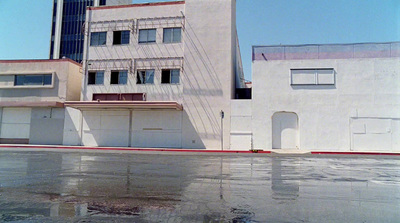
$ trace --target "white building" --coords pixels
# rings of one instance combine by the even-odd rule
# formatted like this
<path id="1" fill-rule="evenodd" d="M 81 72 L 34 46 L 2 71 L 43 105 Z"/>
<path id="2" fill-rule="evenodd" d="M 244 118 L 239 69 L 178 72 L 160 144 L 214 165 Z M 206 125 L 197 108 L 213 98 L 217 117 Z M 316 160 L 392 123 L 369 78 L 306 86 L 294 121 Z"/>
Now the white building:
<path id="1" fill-rule="evenodd" d="M 9 143 L 28 144 L 62 144 L 63 140 L 64 118 L 64 101 L 79 100 L 81 91 L 80 87 L 82 79 L 81 65 L 69 59 L 61 59 L 59 60 L 0 60 L 0 143 L 11 144 Z"/>
<path id="2" fill-rule="evenodd" d="M 288 149 L 338 151 L 400 151 L 400 43 L 346 44 L 308 45 L 284 46 L 253 46 L 253 69 L 252 110 L 250 114 L 252 121 L 252 141 L 254 149 Z"/>
<path id="3" fill-rule="evenodd" d="M 64 132 L 64 145 L 148 147 L 215 149 L 230 149 L 231 99 L 235 98 L 235 88 L 245 87 L 236 30 L 236 0 L 188 0 L 183 1 L 112 6 L 90 7 L 86 14 L 85 46 L 83 60 L 84 76 L 81 101 L 67 102 L 67 117 Z M 221 110 L 225 115 L 221 120 Z"/>

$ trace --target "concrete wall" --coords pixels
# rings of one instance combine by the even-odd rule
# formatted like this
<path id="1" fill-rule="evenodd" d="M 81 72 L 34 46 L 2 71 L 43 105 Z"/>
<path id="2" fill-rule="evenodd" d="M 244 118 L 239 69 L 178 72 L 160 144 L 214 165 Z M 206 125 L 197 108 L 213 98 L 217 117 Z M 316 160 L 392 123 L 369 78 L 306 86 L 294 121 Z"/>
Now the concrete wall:
<path id="1" fill-rule="evenodd" d="M 277 112 L 292 112 L 298 114 L 299 126 L 299 148 L 306 150 L 328 150 L 343 151 L 356 150 L 399 151 L 400 133 L 399 129 L 400 107 L 400 60 L 397 56 L 392 58 L 362 58 L 310 60 L 305 59 L 289 60 L 257 60 L 253 62 L 253 101 L 252 105 L 253 122 L 254 148 L 272 149 L 272 116 Z M 334 68 L 336 85 L 291 85 L 290 76 L 291 69 L 305 69 L 308 68 Z"/>
<path id="2" fill-rule="evenodd" d="M 0 61 L 0 80 L 2 80 L 3 87 L 0 86 L 0 101 L 31 101 L 29 102 L 38 101 L 65 101 L 67 97 L 67 83 L 69 74 L 77 78 L 70 82 L 74 85 L 79 84 L 78 79 L 81 79 L 81 74 L 77 73 L 72 73 L 79 70 L 79 65 L 73 63 L 68 60 L 38 60 L 26 61 L 22 60 L 20 61 Z M 14 79 L 14 75 L 21 74 L 53 74 L 53 86 L 13 86 L 13 80 L 11 85 L 9 82 Z M 79 98 L 79 93 L 78 89 L 72 89 L 74 90 L 68 93 L 69 98 Z M 5 79 L 9 79 L 7 87 L 5 85 Z"/>
<path id="3" fill-rule="evenodd" d="M 92 100 L 93 93 L 128 93 L 142 92 L 147 93 L 147 101 L 167 101 L 172 100 L 183 104 L 184 110 L 182 114 L 182 148 L 198 148 L 221 149 L 221 133 L 220 110 L 225 111 L 223 139 L 225 150 L 230 147 L 230 101 L 234 96 L 236 73 L 235 65 L 240 62 L 236 60 L 237 44 L 235 10 L 236 1 L 232 0 L 188 0 L 183 3 L 124 7 L 103 9 L 93 9 L 87 12 L 88 29 L 86 33 L 107 31 L 107 46 L 89 46 L 88 40 L 91 35 L 86 35 L 85 42 L 84 62 L 85 74 L 89 71 L 105 70 L 104 85 L 87 85 L 87 79 L 84 79 L 82 86 L 82 100 Z M 180 84 L 160 84 L 161 68 L 168 68 L 181 69 Z M 162 43 L 163 28 L 182 27 L 182 43 L 166 44 Z M 112 45 L 113 30 L 129 30 L 133 21 L 136 23 L 135 29 L 131 29 L 129 45 Z M 157 43 L 151 44 L 138 44 L 138 34 L 137 29 L 157 28 Z M 150 69 L 155 69 L 155 84 L 136 85 L 136 69 Z M 128 85 L 110 85 L 110 74 L 112 70 L 129 70 Z"/>

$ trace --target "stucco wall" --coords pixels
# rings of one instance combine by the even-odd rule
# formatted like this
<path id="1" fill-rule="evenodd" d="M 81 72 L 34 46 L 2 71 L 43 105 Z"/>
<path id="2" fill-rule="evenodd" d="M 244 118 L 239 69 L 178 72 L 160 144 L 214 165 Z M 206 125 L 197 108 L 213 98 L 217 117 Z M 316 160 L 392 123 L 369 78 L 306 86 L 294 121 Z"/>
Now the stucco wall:
<path id="1" fill-rule="evenodd" d="M 64 108 L 32 108 L 31 115 L 30 131 L 29 142 L 30 144 L 49 145 L 61 145 L 63 141 L 64 117 Z"/>
<path id="2" fill-rule="evenodd" d="M 253 122 L 254 148 L 272 149 L 272 115 L 277 112 L 293 112 L 298 115 L 299 135 L 299 148 L 306 150 L 334 150 L 338 151 L 359 150 L 375 150 L 396 151 L 400 150 L 399 144 L 400 136 L 399 126 L 400 108 L 400 58 L 354 58 L 352 59 L 295 60 L 273 60 L 265 61 L 259 60 L 253 62 Z M 336 84 L 323 86 L 290 86 L 290 69 L 299 69 L 312 68 L 333 68 L 335 72 Z M 368 142 L 362 143 L 357 134 L 370 134 L 367 138 L 375 137 L 374 141 L 378 146 L 368 146 Z M 353 122 L 361 119 L 364 133 L 357 132 Z M 378 136 L 379 134 L 385 134 L 387 138 Z M 390 144 L 385 140 L 390 138 Z"/>

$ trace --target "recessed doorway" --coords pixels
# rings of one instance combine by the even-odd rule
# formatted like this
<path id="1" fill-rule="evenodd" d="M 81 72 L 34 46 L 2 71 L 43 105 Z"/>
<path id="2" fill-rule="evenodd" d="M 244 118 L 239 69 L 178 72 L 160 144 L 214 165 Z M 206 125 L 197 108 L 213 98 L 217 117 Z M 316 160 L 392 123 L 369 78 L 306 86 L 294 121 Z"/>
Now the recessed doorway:
<path id="1" fill-rule="evenodd" d="M 299 149 L 299 138 L 298 121 L 298 117 L 296 113 L 290 112 L 276 112 L 272 117 L 272 149 Z"/>

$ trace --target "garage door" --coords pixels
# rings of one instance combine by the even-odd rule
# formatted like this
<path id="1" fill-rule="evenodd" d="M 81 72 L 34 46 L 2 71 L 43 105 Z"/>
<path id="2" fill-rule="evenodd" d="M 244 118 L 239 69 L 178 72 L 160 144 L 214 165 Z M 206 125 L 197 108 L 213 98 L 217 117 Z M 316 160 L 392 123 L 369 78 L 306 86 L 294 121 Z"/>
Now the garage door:
<path id="1" fill-rule="evenodd" d="M 2 143 L 28 143 L 29 141 L 30 132 L 31 112 L 31 108 L 3 108 L 1 123 L 1 128 L 0 137 Z"/>
<path id="2" fill-rule="evenodd" d="M 82 144 L 86 146 L 129 146 L 129 111 L 83 111 L 83 119 Z"/>
<path id="3" fill-rule="evenodd" d="M 182 111 L 133 111 L 133 117 L 132 146 L 137 147 L 160 148 L 181 148 L 181 132 L 182 120 L 181 122 L 182 115 Z"/>
<path id="4" fill-rule="evenodd" d="M 351 118 L 352 148 L 353 151 L 388 151 L 392 150 L 392 131 L 391 124 L 392 120 L 383 118 Z"/>

